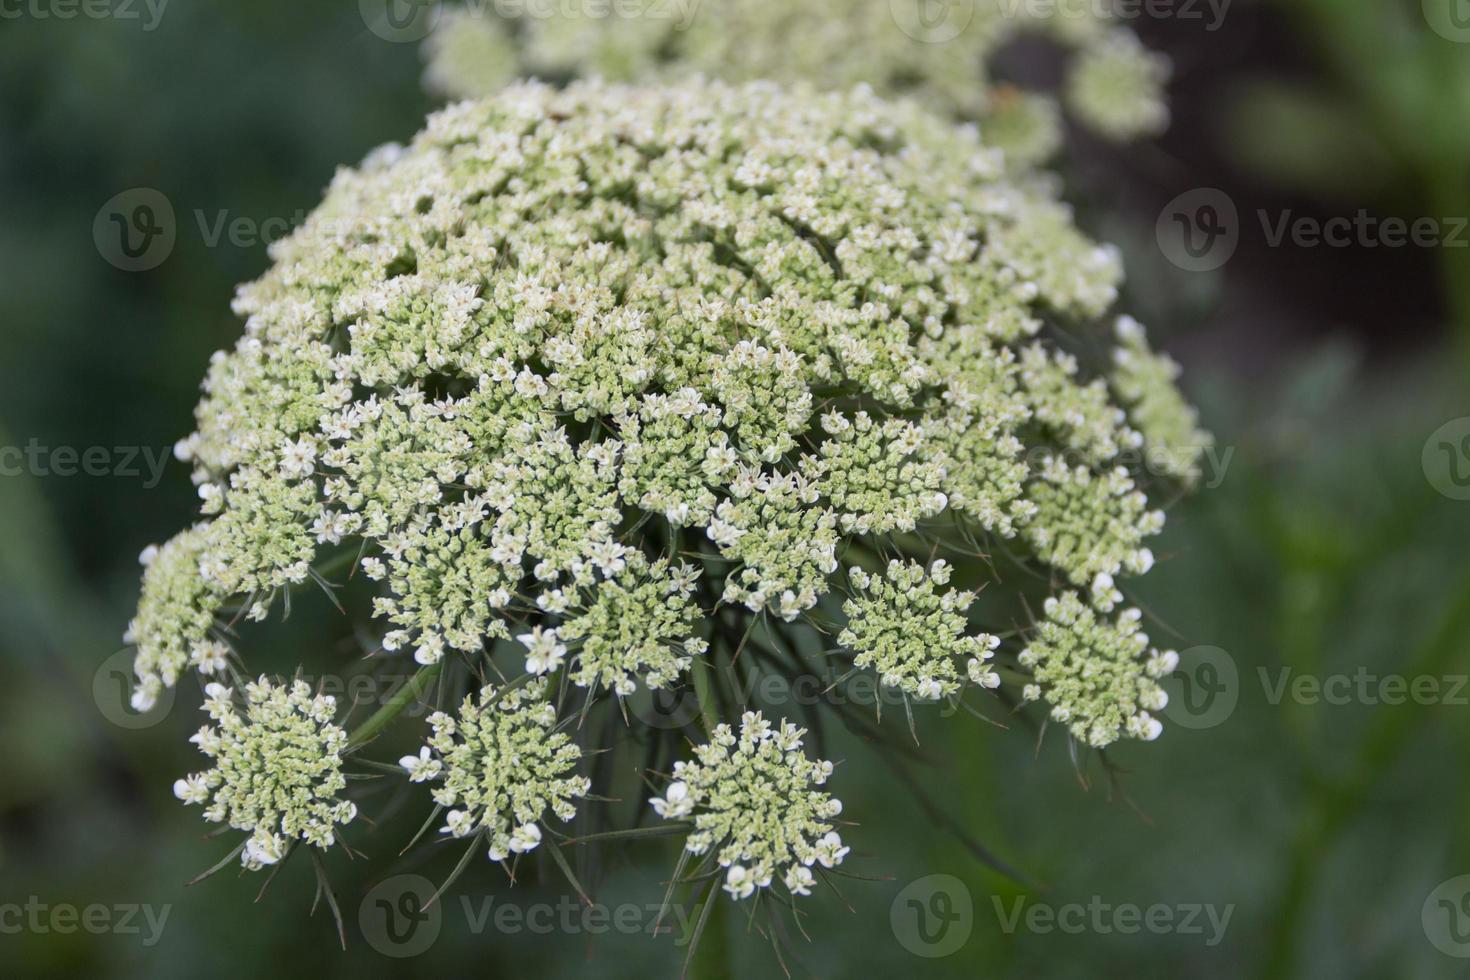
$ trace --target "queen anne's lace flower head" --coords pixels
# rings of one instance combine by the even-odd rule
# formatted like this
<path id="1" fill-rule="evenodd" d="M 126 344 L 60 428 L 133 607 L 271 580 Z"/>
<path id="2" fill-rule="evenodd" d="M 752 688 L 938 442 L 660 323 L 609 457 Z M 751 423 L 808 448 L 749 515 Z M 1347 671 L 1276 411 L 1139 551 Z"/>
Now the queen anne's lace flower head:
<path id="1" fill-rule="evenodd" d="M 1112 138 L 1127 139 L 1160 131 L 1169 120 L 1161 92 L 1168 78 L 1168 61 L 1147 49 L 1094 4 L 965 3 L 934 23 L 925 17 L 922 4 L 843 0 L 722 0 L 716 3 L 646 5 L 639 11 L 598 18 L 564 7 L 525 17 L 474 6 L 450 10 L 426 43 L 428 87 L 453 97 L 478 97 L 498 91 L 515 73 L 557 79 L 581 74 L 621 81 L 681 80 L 697 73 L 737 82 L 759 79 L 811 82 L 840 90 L 864 82 L 891 96 L 908 95 L 961 118 L 980 120 L 991 146 L 1005 147 L 1009 163 L 1023 170 L 1050 155 L 1060 141 L 1061 125 L 1052 99 L 991 83 L 986 71 L 998 50 L 1019 35 L 1041 35 L 1077 53 L 1064 90 L 1069 107 L 1083 123 Z"/>
<path id="2" fill-rule="evenodd" d="M 253 870 L 281 860 L 293 840 L 302 840 L 323 849 L 335 842 L 335 825 L 349 823 L 357 814 L 355 803 L 338 798 L 346 783 L 341 761 L 348 742 L 346 731 L 334 723 L 335 698 L 313 694 L 304 680 L 281 686 L 262 678 L 245 686 L 243 706 L 237 703 L 234 690 L 219 683 L 208 684 L 204 707 L 216 724 L 204 726 L 191 740 L 215 762 L 212 768 L 175 781 L 174 794 L 188 804 L 206 804 L 204 818 L 252 833 L 242 853 L 242 863 Z"/>
<path id="3" fill-rule="evenodd" d="M 1141 613 L 1136 609 L 1124 610 L 1114 622 L 1100 616 L 1074 592 L 1065 592 L 1045 603 L 1045 618 L 1019 660 L 1034 671 L 1035 681 L 1023 690 L 1027 701 L 1045 697 L 1052 705 L 1051 718 L 1067 726 L 1074 736 L 1089 745 L 1105 746 L 1123 735 L 1153 741 L 1163 728 L 1153 713 L 1163 710 L 1169 698 L 1157 681 L 1177 668 L 1178 656 L 1173 651 L 1159 652 L 1150 648 L 1148 636 L 1140 630 Z M 1096 604 L 1109 609 L 1113 600 L 1109 597 Z"/>
<path id="4" fill-rule="evenodd" d="M 549 813 L 566 822 L 576 814 L 576 799 L 586 795 L 591 781 L 575 774 L 582 753 L 564 732 L 555 731 L 556 711 L 545 698 L 546 682 L 537 680 L 514 690 L 499 691 L 491 685 L 464 700 L 456 717 L 438 711 L 429 717 L 432 734 L 418 755 L 399 760 L 413 782 L 437 781 L 432 798 L 447 810 L 443 832 L 458 838 L 480 833 L 487 842 L 490 860 L 503 860 L 511 854 L 532 851 L 542 839 L 540 824 Z"/>
<path id="5" fill-rule="evenodd" d="M 834 769 L 831 762 L 810 760 L 803 752 L 803 729 L 783 720 L 777 729 L 758 712 L 744 713 L 738 736 L 729 725 L 719 724 L 712 732 L 711 741 L 695 750 L 696 762 L 677 762 L 672 778 L 663 795 L 650 801 L 658 814 L 667 819 L 692 819 L 694 829 L 686 841 L 686 850 L 698 856 L 714 851 L 715 860 L 725 871 L 724 889 L 737 900 L 749 897 L 759 888 L 769 887 L 778 875 L 792 896 L 809 894 L 815 880 L 812 867 L 832 868 L 840 864 L 849 851 L 831 822 L 841 811 L 841 802 L 820 788 Z"/>
<path id="6" fill-rule="evenodd" d="M 1161 93 L 1170 73 L 1168 60 L 1162 55 L 1145 49 L 1134 34 L 1123 30 L 1112 30 L 1084 48 L 1067 82 L 1067 96 L 1073 110 L 1101 134 L 1120 139 L 1162 131 L 1168 123 L 1170 113 Z"/>
<path id="7" fill-rule="evenodd" d="M 890 561 L 881 577 L 853 567 L 848 574 L 856 594 L 843 607 L 850 623 L 839 637 L 840 644 L 856 652 L 854 665 L 875 670 L 883 683 L 926 701 L 956 693 L 962 685 L 958 665 L 964 665 L 971 681 L 989 689 L 998 686 L 999 678 L 988 664 L 1000 642 L 996 636 L 984 634 L 968 636 L 965 613 L 973 599 L 973 594 L 940 588 L 950 581 L 951 567 L 940 558 L 927 569 L 914 562 Z"/>
<path id="8" fill-rule="evenodd" d="M 320 209 L 271 249 L 274 266 L 235 297 L 245 336 L 213 359 L 194 433 L 178 445 L 202 494 L 204 521 L 145 554 L 143 593 L 131 630 L 141 707 L 193 668 L 208 676 L 251 659 L 232 625 L 267 616 L 325 553 L 359 560 L 387 659 L 445 669 L 445 678 L 522 666 L 539 681 L 466 699 L 458 717 L 435 715 L 433 738 L 411 767 L 416 779 L 438 778 L 450 834 L 485 832 L 494 855 L 534 848 L 545 812 L 564 817 L 588 785 L 574 773 L 579 750 L 555 730 L 550 690 L 622 695 L 684 683 L 759 617 L 772 637 L 831 617 L 849 656 L 916 700 L 994 686 L 1014 654 L 968 623 L 968 592 L 947 590 L 948 565 L 913 563 L 939 536 L 996 549 L 1109 609 L 1121 599 L 1122 576 L 1147 572 L 1161 519 L 1130 462 L 1138 445 L 1184 446 L 1196 420 L 1131 327 L 1120 336 L 1123 354 L 1090 362 L 1062 351 L 1108 346 L 1097 324 L 1118 295 L 1118 255 L 1079 233 L 1048 181 L 1014 179 L 975 130 L 871 94 L 692 80 L 676 88 L 527 84 L 440 111 L 408 146 L 384 148 L 335 178 Z M 801 788 L 826 773 L 802 757 L 789 725 L 767 738 L 758 719 L 706 748 L 700 766 L 740 765 L 793 792 L 783 824 L 766 832 L 722 802 L 709 812 L 739 843 L 726 862 L 737 895 L 780 875 L 799 894 L 831 845 L 827 797 Z M 1081 615 L 1038 625 L 1027 659 L 1039 691 L 1092 743 L 1156 734 L 1155 701 L 1102 622 L 1064 646 Z M 294 837 L 324 842 L 351 806 L 334 801 L 342 733 L 291 688 L 270 718 L 281 766 L 317 759 L 302 812 L 216 811 L 256 833 L 250 859 L 261 864 Z M 192 797 L 239 800 L 222 765 L 185 786 Z M 838 571 L 864 562 L 853 554 L 905 556 L 879 575 Z"/>

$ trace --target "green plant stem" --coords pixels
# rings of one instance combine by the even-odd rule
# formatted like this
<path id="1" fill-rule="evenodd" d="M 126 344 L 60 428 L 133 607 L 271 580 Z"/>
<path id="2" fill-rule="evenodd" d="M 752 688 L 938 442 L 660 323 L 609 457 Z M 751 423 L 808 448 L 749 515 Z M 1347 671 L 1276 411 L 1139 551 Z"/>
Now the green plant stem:
<path id="1" fill-rule="evenodd" d="M 411 704 L 415 702 L 441 673 L 445 660 L 436 663 L 423 668 L 393 694 L 389 700 L 351 734 L 348 745 L 349 750 L 359 748 L 378 734 Z"/>
<path id="2" fill-rule="evenodd" d="M 711 663 L 696 662 L 691 672 L 696 699 L 699 706 L 701 719 L 707 734 L 711 734 L 718 723 L 718 717 L 711 686 L 710 672 L 718 668 Z"/>
<path id="3" fill-rule="evenodd" d="M 732 980 L 734 975 L 731 964 L 728 923 L 729 904 L 725 901 L 718 888 L 713 888 L 707 900 L 712 903 L 710 915 L 693 956 L 688 975 L 693 980 Z"/>

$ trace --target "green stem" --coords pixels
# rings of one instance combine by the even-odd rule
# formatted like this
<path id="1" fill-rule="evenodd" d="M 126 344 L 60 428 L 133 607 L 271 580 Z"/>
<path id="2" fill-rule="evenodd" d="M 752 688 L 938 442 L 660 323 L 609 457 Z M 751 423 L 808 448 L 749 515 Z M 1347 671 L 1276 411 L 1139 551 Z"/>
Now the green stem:
<path id="1" fill-rule="evenodd" d="M 696 699 L 698 703 L 703 724 L 708 734 L 712 734 L 718 722 L 718 718 L 711 686 L 710 672 L 717 668 L 711 663 L 696 662 L 691 672 Z M 711 653 L 717 652 L 712 646 Z"/>
<path id="2" fill-rule="evenodd" d="M 444 663 L 443 659 L 422 669 L 394 693 L 390 699 L 352 733 L 348 745 L 349 750 L 359 748 L 378 734 L 411 704 L 415 703 L 441 673 Z"/>
<path id="3" fill-rule="evenodd" d="M 715 886 L 706 900 L 712 904 L 709 917 L 689 967 L 689 977 L 693 980 L 729 980 L 733 977 L 729 941 L 729 932 L 726 920 L 729 911 L 728 904 Z"/>

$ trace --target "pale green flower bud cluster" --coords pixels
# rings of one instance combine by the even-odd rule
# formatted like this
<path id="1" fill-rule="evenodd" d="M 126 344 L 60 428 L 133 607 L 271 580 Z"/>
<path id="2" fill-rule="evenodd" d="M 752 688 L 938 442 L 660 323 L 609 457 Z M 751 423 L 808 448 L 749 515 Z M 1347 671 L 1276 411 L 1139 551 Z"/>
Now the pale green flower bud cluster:
<path id="1" fill-rule="evenodd" d="M 1163 94 L 1170 72 L 1169 59 L 1158 53 L 1148 51 L 1130 31 L 1114 30 L 1083 49 L 1066 83 L 1066 95 L 1072 109 L 1100 134 L 1116 139 L 1127 139 L 1140 134 L 1157 133 L 1166 128 L 1169 121 L 1169 110 Z"/>
<path id="2" fill-rule="evenodd" d="M 787 622 L 813 606 L 829 586 L 829 577 L 837 569 L 838 516 L 822 503 L 820 488 L 802 473 L 766 473 L 742 468 L 728 489 L 732 499 L 721 501 L 706 533 L 725 557 L 740 564 L 725 580 L 724 601 L 742 604 L 755 613 L 768 609 Z"/>
<path id="3" fill-rule="evenodd" d="M 141 712 L 151 709 L 165 686 L 173 687 L 186 667 L 202 659 L 217 640 L 210 639 L 216 616 L 224 600 L 200 574 L 200 557 L 210 542 L 209 525 L 201 525 L 180 534 L 161 547 L 151 545 L 139 557 L 145 569 L 142 588 L 147 600 L 142 602 L 123 639 L 138 648 L 133 667 L 138 679 L 131 697 L 132 708 Z"/>
<path id="4" fill-rule="evenodd" d="M 619 561 L 615 573 L 601 582 L 591 575 L 577 582 L 572 598 L 561 592 L 547 593 L 541 601 L 542 607 L 560 614 L 564 624 L 552 632 L 573 651 L 572 682 L 581 687 L 606 687 L 621 695 L 633 694 L 638 678 L 652 690 L 675 684 L 697 655 L 703 654 L 708 644 L 696 631 L 701 615 L 691 596 L 702 571 L 684 562 L 672 567 L 664 558 L 650 563 L 641 552 L 632 552 Z M 532 673 L 545 672 L 553 663 L 527 664 Z"/>
<path id="5" fill-rule="evenodd" d="M 883 575 L 873 575 L 858 567 L 848 571 L 855 595 L 843 605 L 850 624 L 839 636 L 839 643 L 856 652 L 854 666 L 874 669 L 883 684 L 897 688 L 921 700 L 932 700 L 958 693 L 963 683 L 957 666 L 963 663 L 971 681 L 985 688 L 999 687 L 1000 679 L 988 662 L 1001 640 L 989 634 L 966 636 L 968 622 L 965 613 L 974 599 L 973 593 L 939 589 L 949 582 L 953 569 L 941 558 L 926 568 L 913 561 L 890 560 Z"/>
<path id="6" fill-rule="evenodd" d="M 784 720 L 777 729 L 758 712 L 747 712 L 742 716 L 739 734 L 723 723 L 713 729 L 710 742 L 695 749 L 696 761 L 676 763 L 672 778 L 663 795 L 650 801 L 658 814 L 669 820 L 692 819 L 694 828 L 685 847 L 693 855 L 712 853 L 725 874 L 724 889 L 735 899 L 744 899 L 780 879 L 792 897 L 808 895 L 816 880 L 813 868 L 835 868 L 849 852 L 831 822 L 842 810 L 840 801 L 820 789 L 834 769 L 832 762 L 810 760 L 803 751 L 804 730 Z"/>
<path id="7" fill-rule="evenodd" d="M 676 93 L 582 85 L 560 93 L 533 85 L 441 112 L 410 148 L 387 148 L 336 179 L 325 203 L 298 232 L 272 246 L 276 267 L 236 299 L 248 331 L 235 350 L 215 357 L 196 434 L 183 442 L 213 519 L 171 544 L 147 577 L 134 635 L 141 692 L 168 685 L 213 636 L 209 619 L 231 598 L 263 617 L 282 588 L 304 580 L 320 547 L 365 542 L 364 574 L 386 586 L 373 611 L 391 624 L 383 645 L 426 663 L 512 634 L 522 590 L 553 618 L 536 591 L 583 592 L 580 609 L 598 608 L 592 592 L 615 580 L 646 515 L 702 532 L 729 564 L 701 569 L 725 600 L 793 622 L 829 591 L 843 537 L 908 532 L 949 512 L 992 534 L 1020 537 L 1075 582 L 1148 567 L 1142 540 L 1160 524 L 1122 474 L 1035 464 L 1028 447 L 1073 451 L 1100 465 L 1133 437 L 1101 381 L 1084 379 L 1076 362 L 1033 338 L 1043 316 L 1097 317 L 1116 296 L 1117 267 L 1075 228 L 1041 185 L 1013 185 L 974 133 L 861 92 L 835 96 L 693 82 Z M 636 673 L 669 684 L 691 647 L 682 635 L 665 660 L 622 649 L 605 681 L 620 691 Z"/>
<path id="8" fill-rule="evenodd" d="M 1113 403 L 1105 380 L 1097 378 L 1086 384 L 1078 383 L 1078 361 L 1068 353 L 1051 351 L 1037 343 L 1022 351 L 1020 376 L 1033 420 L 1048 429 L 1058 440 L 1068 456 L 1094 467 L 1115 458 L 1124 448 L 1135 449 L 1142 443 L 1142 437 L 1127 427 L 1125 410 Z"/>
<path id="9" fill-rule="evenodd" d="M 645 394 L 636 412 L 621 417 L 617 420 L 624 442 L 619 493 L 646 511 L 662 514 L 673 526 L 706 525 L 718 501 L 712 488 L 728 483 L 737 459 L 726 432 L 720 427 L 725 415 L 720 408 L 704 401 L 695 388 L 685 387 L 667 396 L 656 393 Z"/>
<path id="10" fill-rule="evenodd" d="M 469 10 L 450 8 L 440 11 L 440 21 L 424 42 L 427 65 L 424 81 L 429 90 L 456 95 L 487 94 L 498 91 L 514 79 L 519 55 L 510 33 L 495 19 L 477 15 Z"/>
<path id="11" fill-rule="evenodd" d="M 1114 621 L 1101 617 L 1074 592 L 1065 592 L 1045 602 L 1045 618 L 1037 626 L 1036 633 L 1018 660 L 1034 671 L 1036 680 L 1022 691 L 1028 701 L 1044 697 L 1052 705 L 1051 718 L 1067 727 L 1076 738 L 1092 746 L 1104 746 L 1125 735 L 1136 739 L 1153 740 L 1162 732 L 1162 725 L 1154 715 L 1165 707 L 1169 698 L 1157 681 L 1178 667 L 1178 654 L 1151 649 L 1148 636 L 1140 630 L 1141 613 L 1136 609 L 1125 609 Z M 1111 583 L 1101 583 L 1105 599 L 1094 604 L 1105 610 L 1112 608 Z"/>
<path id="12" fill-rule="evenodd" d="M 1098 575 L 1145 574 L 1154 564 L 1154 555 L 1142 541 L 1163 529 L 1163 512 L 1149 509 L 1148 497 L 1137 487 L 1126 469 L 1119 467 L 1100 474 L 1083 465 L 1070 466 L 1059 456 L 1048 457 L 1028 492 L 1037 511 L 1022 533 L 1040 558 L 1062 572 L 1075 585 L 1089 585 Z"/>
<path id="13" fill-rule="evenodd" d="M 858 411 L 851 418 L 835 411 L 822 416 L 821 424 L 830 438 L 822 445 L 819 460 L 811 467 L 837 513 L 839 526 L 844 533 L 864 535 L 914 530 L 920 520 L 943 512 L 949 500 L 942 490 L 946 473 L 940 462 L 922 455 L 923 432 L 915 423 L 895 417 L 878 423 L 866 411 Z"/>
<path id="14" fill-rule="evenodd" d="M 739 82 L 761 79 L 812 83 L 840 90 L 867 83 L 886 96 L 910 96 L 956 118 L 980 121 L 990 146 L 1005 148 L 1010 166 L 1022 171 L 1049 157 L 1061 141 L 1061 123 L 1053 96 L 1022 92 L 987 75 L 998 51 L 1020 35 L 1040 35 L 1074 52 L 1064 89 L 1068 106 L 1084 124 L 1111 138 L 1127 139 L 1159 132 L 1169 121 L 1162 94 L 1169 75 L 1167 59 L 1145 49 L 1129 31 L 1087 4 L 1040 5 L 989 0 L 960 6 L 937 24 L 925 22 L 922 4 L 894 4 L 864 0 L 721 0 L 696 5 L 655 5 L 637 13 L 595 18 L 563 7 L 533 16 L 500 16 L 490 7 L 452 9 L 426 42 L 426 82 L 432 90 L 457 98 L 491 95 L 516 76 L 604 78 L 615 81 L 680 81 L 698 74 Z"/>
<path id="15" fill-rule="evenodd" d="M 432 734 L 418 755 L 402 758 L 400 764 L 413 782 L 434 781 L 433 800 L 447 811 L 442 832 L 456 838 L 480 835 L 493 862 L 535 849 L 542 839 L 541 824 L 549 814 L 567 822 L 576 814 L 576 800 L 588 794 L 590 779 L 575 774 L 583 753 L 564 732 L 556 731 L 556 709 L 546 698 L 546 681 L 537 679 L 519 688 L 504 690 L 489 686 L 465 698 L 456 717 L 438 711 L 429 717 Z"/>
<path id="16" fill-rule="evenodd" d="M 191 739 L 214 763 L 212 768 L 175 781 L 173 793 L 187 804 L 205 804 L 204 818 L 252 833 L 241 854 L 243 866 L 253 870 L 280 861 L 296 839 L 327 849 L 335 840 L 335 826 L 352 821 L 358 812 L 354 803 L 337 798 L 346 785 L 341 763 L 348 739 L 346 731 L 334 723 L 336 704 L 333 697 L 313 694 L 304 680 L 280 686 L 264 678 L 245 686 L 243 707 L 237 703 L 234 690 L 219 683 L 207 685 L 204 708 L 216 724 L 203 726 Z"/>
<path id="17" fill-rule="evenodd" d="M 1183 399 L 1176 382 L 1182 370 L 1173 359 L 1150 349 L 1143 326 L 1131 317 L 1123 316 L 1117 322 L 1115 331 L 1119 344 L 1114 350 L 1115 365 L 1111 378 L 1112 385 L 1147 447 L 1150 466 L 1191 486 L 1197 483 L 1201 475 L 1200 455 L 1214 445 L 1213 435 L 1199 428 L 1197 411 Z"/>

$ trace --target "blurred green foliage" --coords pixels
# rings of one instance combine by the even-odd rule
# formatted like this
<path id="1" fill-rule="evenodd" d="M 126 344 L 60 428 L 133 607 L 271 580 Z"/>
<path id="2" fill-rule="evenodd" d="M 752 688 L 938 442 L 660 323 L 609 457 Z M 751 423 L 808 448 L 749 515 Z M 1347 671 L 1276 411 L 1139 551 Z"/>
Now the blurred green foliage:
<path id="1" fill-rule="evenodd" d="M 1263 72 L 1242 82 L 1228 97 L 1221 142 L 1242 167 L 1295 195 L 1334 207 L 1346 204 L 1408 219 L 1427 217 L 1443 223 L 1459 242 L 1435 249 L 1442 289 L 1464 353 L 1470 353 L 1470 243 L 1452 228 L 1470 216 L 1470 56 L 1470 11 L 1461 0 L 1268 0 L 1291 21 L 1311 69 L 1307 72 Z"/>

